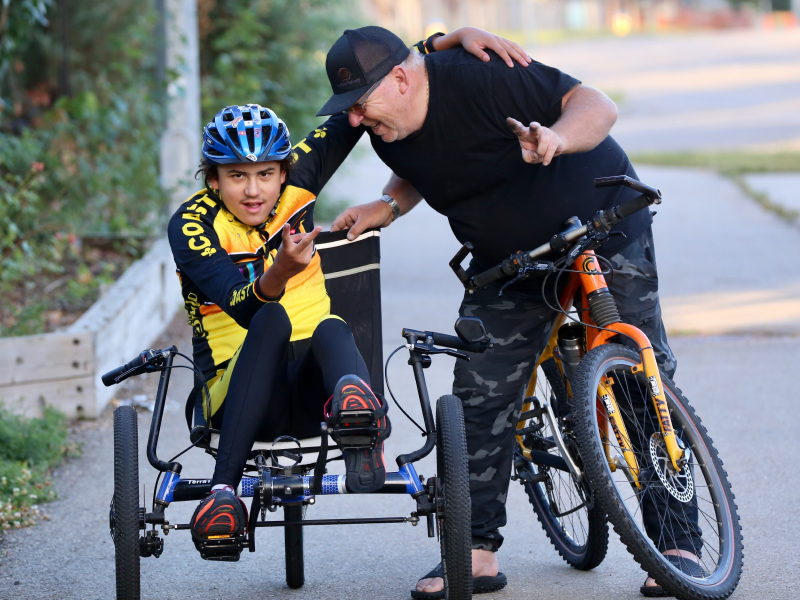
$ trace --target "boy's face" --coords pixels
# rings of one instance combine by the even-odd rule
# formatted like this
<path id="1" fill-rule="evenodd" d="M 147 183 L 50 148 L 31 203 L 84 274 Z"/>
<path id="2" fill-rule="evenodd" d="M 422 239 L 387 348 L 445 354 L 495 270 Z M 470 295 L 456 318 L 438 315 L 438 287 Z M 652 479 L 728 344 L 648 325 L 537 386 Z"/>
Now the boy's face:
<path id="1" fill-rule="evenodd" d="M 265 222 L 279 198 L 281 185 L 285 182 L 286 174 L 282 169 L 279 162 L 263 162 L 259 163 L 241 163 L 217 165 L 218 178 L 209 178 L 210 187 L 217 189 L 227 209 L 237 218 L 246 225 L 255 226 Z"/>

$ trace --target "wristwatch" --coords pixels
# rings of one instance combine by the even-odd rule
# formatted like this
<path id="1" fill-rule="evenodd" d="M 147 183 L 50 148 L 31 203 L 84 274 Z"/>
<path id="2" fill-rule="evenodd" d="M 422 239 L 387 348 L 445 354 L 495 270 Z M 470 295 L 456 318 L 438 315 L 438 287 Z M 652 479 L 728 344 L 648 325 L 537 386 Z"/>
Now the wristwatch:
<path id="1" fill-rule="evenodd" d="M 401 210 L 396 200 L 392 196 L 385 194 L 378 199 L 387 203 L 392 211 L 393 217 L 392 221 L 396 220 L 401 214 Z"/>

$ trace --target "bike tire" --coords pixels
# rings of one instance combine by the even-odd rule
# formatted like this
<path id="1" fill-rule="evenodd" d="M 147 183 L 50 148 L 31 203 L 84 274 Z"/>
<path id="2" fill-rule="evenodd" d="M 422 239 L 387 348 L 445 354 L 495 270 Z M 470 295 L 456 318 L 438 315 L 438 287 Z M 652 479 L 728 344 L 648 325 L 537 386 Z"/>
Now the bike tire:
<path id="1" fill-rule="evenodd" d="M 140 600 L 140 572 L 138 452 L 138 431 L 136 410 L 129 406 L 121 406 L 114 411 L 114 491 L 110 518 L 115 549 L 116 579 L 117 600 Z"/>
<path id="2" fill-rule="evenodd" d="M 608 550 L 608 523 L 605 513 L 596 502 L 590 499 L 590 505 L 568 515 L 561 515 L 558 505 L 554 507 L 547 490 L 547 483 L 520 480 L 536 516 L 552 545 L 565 562 L 575 569 L 587 571 L 595 568 L 603 562 Z M 563 495 L 574 496 L 578 493 L 577 486 L 570 473 L 548 468 L 533 461 L 526 461 L 534 475 L 545 474 L 550 480 L 550 485 L 562 499 Z M 549 359 L 540 365 L 557 403 L 557 413 L 565 414 L 569 402 L 566 386 L 560 370 L 554 359 Z M 582 463 L 576 447 L 573 458 L 580 468 Z M 515 464 L 524 459 L 518 448 L 515 452 Z M 577 498 L 566 503 L 574 506 L 580 503 L 583 498 Z M 572 435 L 569 431 L 561 430 L 562 435 Z M 550 391 L 544 388 L 540 390 L 546 394 Z M 546 430 L 540 434 L 547 437 Z"/>
<path id="3" fill-rule="evenodd" d="M 304 556 L 303 527 L 286 525 L 284 528 L 285 548 L 286 582 L 289 587 L 293 589 L 300 589 L 304 584 Z M 286 505 L 284 508 L 284 520 L 287 522 L 302 522 L 304 518 L 304 507 L 301 505 Z"/>
<path id="4" fill-rule="evenodd" d="M 469 473 L 463 409 L 460 398 L 446 394 L 438 399 L 436 409 L 437 445 L 437 468 L 444 505 L 443 513 L 437 514 L 440 537 L 440 546 L 444 577 L 445 600 L 468 600 L 472 599 L 471 526 L 471 505 L 469 487 Z"/>
<path id="5" fill-rule="evenodd" d="M 633 373 L 631 369 L 642 361 L 639 354 L 620 344 L 607 344 L 594 349 L 585 355 L 576 374 L 573 392 L 577 421 L 576 429 L 586 471 L 594 487 L 595 495 L 621 539 L 635 559 L 660 586 L 680 600 L 719 600 L 729 597 L 737 587 L 743 567 L 743 542 L 737 509 L 727 474 L 704 426 L 680 391 L 668 377 L 661 375 L 667 404 L 676 434 L 690 449 L 689 462 L 677 476 L 663 466 L 667 460 L 658 456 L 660 430 L 647 388 L 648 383 L 642 372 Z M 602 377 L 612 377 L 612 388 L 638 463 L 641 491 L 629 480 L 631 471 L 620 454 L 612 471 L 603 446 L 598 415 L 606 411 L 596 392 Z M 676 539 L 689 539 L 706 574 L 690 576 L 673 565 L 661 552 L 680 547 Z M 683 537 L 681 521 L 691 524 L 691 514 L 696 508 L 701 532 L 699 539 Z M 658 534 L 651 519 L 649 536 L 642 516 L 647 510 L 659 521 Z M 609 452 L 613 455 L 618 438 L 608 437 Z M 642 500 L 655 507 L 654 499 L 665 502 L 654 509 L 642 508 Z M 646 399 L 637 413 L 635 406 L 641 406 L 641 398 Z"/>

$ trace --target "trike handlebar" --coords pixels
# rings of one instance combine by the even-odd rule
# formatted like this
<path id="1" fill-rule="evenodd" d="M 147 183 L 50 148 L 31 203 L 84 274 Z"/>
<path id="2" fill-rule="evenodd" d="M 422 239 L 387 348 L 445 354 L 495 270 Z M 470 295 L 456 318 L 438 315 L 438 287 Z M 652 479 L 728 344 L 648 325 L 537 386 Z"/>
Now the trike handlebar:
<path id="1" fill-rule="evenodd" d="M 175 346 L 165 350 L 159 350 L 149 349 L 142 351 L 139 355 L 129 362 L 108 372 L 101 377 L 102 383 L 107 387 L 117 384 L 132 376 L 140 374 L 144 372 L 160 370 L 157 367 L 163 363 L 165 356 L 177 350 Z"/>
<path id="2" fill-rule="evenodd" d="M 482 353 L 487 349 L 487 345 L 479 342 L 467 343 L 461 340 L 459 337 L 435 332 L 431 332 L 434 344 L 440 346 L 473 353 Z"/>

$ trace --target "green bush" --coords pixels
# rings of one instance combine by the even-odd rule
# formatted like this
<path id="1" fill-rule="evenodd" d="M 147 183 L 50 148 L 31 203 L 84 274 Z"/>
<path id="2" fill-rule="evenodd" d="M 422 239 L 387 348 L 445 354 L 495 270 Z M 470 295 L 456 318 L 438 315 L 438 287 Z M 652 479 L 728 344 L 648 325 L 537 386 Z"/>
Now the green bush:
<path id="1" fill-rule="evenodd" d="M 42 418 L 28 419 L 11 413 L 0 406 L 0 529 L 18 528 L 34 524 L 41 515 L 38 508 L 39 503 L 53 501 L 56 496 L 49 480 L 49 471 L 60 463 L 64 456 L 77 454 L 77 448 L 67 442 L 67 427 L 64 415 L 51 407 L 46 407 Z"/>
<path id="2" fill-rule="evenodd" d="M 80 253 L 80 239 L 85 236 L 131 237 L 138 240 L 164 229 L 168 199 L 159 182 L 159 144 L 164 116 L 160 101 L 166 81 L 157 79 L 157 14 L 154 3 L 137 3 L 130 0 L 111 0 L 101 3 L 54 3 L 44 0 L 0 3 L 0 171 L 0 298 L 0 335 L 19 335 L 39 332 L 46 325 L 45 311 L 86 309 L 98 296 L 105 279 L 94 274 L 108 271 Z M 73 281 L 46 295 L 43 290 L 63 276 Z M 2 31 L 3 14 L 10 25 Z M 81 271 L 92 271 L 89 277 L 80 277 Z"/>

